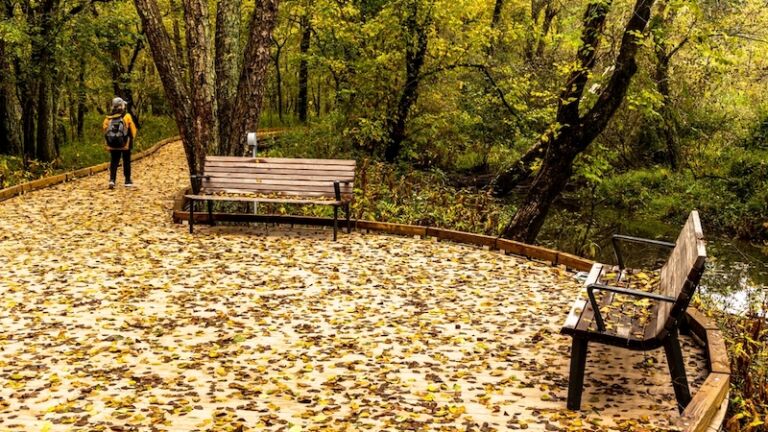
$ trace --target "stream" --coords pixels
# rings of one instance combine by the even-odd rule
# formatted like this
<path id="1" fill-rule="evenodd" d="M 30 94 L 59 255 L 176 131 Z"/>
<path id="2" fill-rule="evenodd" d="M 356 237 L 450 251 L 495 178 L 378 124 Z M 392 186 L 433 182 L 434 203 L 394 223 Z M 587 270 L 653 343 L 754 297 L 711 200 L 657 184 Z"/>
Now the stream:
<path id="1" fill-rule="evenodd" d="M 702 215 L 702 222 L 707 243 L 707 264 L 701 283 L 699 292 L 704 302 L 709 302 L 726 311 L 737 314 L 754 313 L 768 316 L 768 250 L 745 242 L 716 235 L 708 235 L 706 224 L 706 215 Z M 591 224 L 579 223 L 567 224 L 568 212 L 561 209 L 559 220 L 544 228 L 541 238 L 542 243 L 560 250 L 578 253 L 586 242 L 596 261 L 615 263 L 611 239 L 612 232 L 673 242 L 682 227 L 655 221 L 639 220 L 631 214 L 608 209 L 598 212 Z M 632 267 L 657 268 L 662 265 L 668 252 L 652 246 L 633 246 L 623 251 L 628 265 Z M 591 227 L 588 234 L 584 235 L 587 226 Z"/>

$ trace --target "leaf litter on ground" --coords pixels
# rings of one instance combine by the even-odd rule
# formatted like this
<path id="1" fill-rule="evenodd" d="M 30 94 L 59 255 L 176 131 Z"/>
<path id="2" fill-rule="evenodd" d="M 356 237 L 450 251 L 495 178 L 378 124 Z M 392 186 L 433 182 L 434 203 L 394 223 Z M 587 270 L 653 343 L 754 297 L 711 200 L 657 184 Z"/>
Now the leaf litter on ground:
<path id="1" fill-rule="evenodd" d="M 565 411 L 570 339 L 558 334 L 571 302 L 584 290 L 570 272 L 546 264 L 467 246 L 421 239 L 354 232 L 331 242 L 329 231 L 308 228 L 200 227 L 194 235 L 171 221 L 172 195 L 186 185 L 188 176 L 179 142 L 134 165 L 139 189 L 106 189 L 106 174 L 79 180 L 0 202 L 0 383 L 0 431 L 309 431 L 406 430 L 423 431 L 580 430 L 664 430 L 677 412 L 662 353 L 636 353 L 605 347 L 590 348 L 582 412 Z M 695 389 L 704 380 L 705 361 L 700 348 L 684 338 L 687 368 Z"/>

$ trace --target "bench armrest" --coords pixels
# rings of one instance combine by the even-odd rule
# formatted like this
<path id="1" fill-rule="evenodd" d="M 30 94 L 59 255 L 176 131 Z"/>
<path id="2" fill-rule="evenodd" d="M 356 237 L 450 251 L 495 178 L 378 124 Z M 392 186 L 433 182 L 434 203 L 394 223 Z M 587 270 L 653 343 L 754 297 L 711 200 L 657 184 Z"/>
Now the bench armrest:
<path id="1" fill-rule="evenodd" d="M 605 325 L 596 300 L 594 294 L 594 290 L 607 291 L 625 295 L 673 303 L 678 299 L 675 298 L 642 291 L 595 283 L 587 285 L 587 293 L 594 313 L 594 317 L 599 331 L 601 332 L 605 331 Z"/>
<path id="2" fill-rule="evenodd" d="M 343 184 L 348 184 L 352 183 L 352 180 L 334 180 L 333 182 L 334 188 L 335 198 L 337 201 L 341 201 L 341 196 L 340 185 Z"/>
<path id="3" fill-rule="evenodd" d="M 618 266 L 622 270 L 625 268 L 624 261 L 621 251 L 620 244 L 622 241 L 624 242 L 646 244 L 670 249 L 675 247 L 675 243 L 629 236 L 616 234 L 612 236 L 612 243 Z"/>

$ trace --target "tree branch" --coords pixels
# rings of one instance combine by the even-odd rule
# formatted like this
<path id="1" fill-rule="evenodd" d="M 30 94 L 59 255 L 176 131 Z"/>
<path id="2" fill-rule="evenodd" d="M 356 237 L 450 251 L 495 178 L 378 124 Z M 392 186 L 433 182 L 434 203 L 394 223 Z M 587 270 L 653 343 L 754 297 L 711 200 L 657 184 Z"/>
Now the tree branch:
<path id="1" fill-rule="evenodd" d="M 126 71 L 128 74 L 132 73 L 139 54 L 144 47 L 143 38 L 139 37 L 134 48 L 133 52 Z M 143 34 L 143 30 L 139 35 L 141 36 Z"/>
<path id="2" fill-rule="evenodd" d="M 108 3 L 114 0 L 89 0 L 74 7 L 67 13 L 68 17 L 65 17 L 64 22 L 73 17 L 79 13 L 87 7 L 96 3 Z"/>
<path id="3" fill-rule="evenodd" d="M 479 70 L 493 88 L 502 103 L 511 115 L 520 120 L 520 116 L 507 100 L 503 92 L 500 87 L 492 76 L 487 66 L 483 64 L 471 63 L 457 63 L 454 64 L 443 66 L 424 73 L 419 76 L 419 79 L 423 79 L 429 76 L 435 75 L 441 72 L 462 68 L 467 68 Z"/>

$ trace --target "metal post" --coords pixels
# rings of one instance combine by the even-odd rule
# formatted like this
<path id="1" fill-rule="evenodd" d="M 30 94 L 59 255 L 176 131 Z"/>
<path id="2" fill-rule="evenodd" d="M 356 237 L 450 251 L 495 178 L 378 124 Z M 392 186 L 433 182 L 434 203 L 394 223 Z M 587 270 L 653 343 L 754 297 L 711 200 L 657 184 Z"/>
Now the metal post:
<path id="1" fill-rule="evenodd" d="M 247 132 L 247 145 L 251 147 L 252 151 L 252 157 L 255 158 L 257 157 L 257 146 L 258 148 L 257 133 L 255 132 Z M 253 204 L 253 215 L 257 214 L 258 209 L 258 205 L 255 201 Z"/>
<path id="2" fill-rule="evenodd" d="M 257 136 L 256 132 L 248 132 L 247 135 L 247 144 L 252 147 L 252 156 L 255 158 L 257 155 Z"/>

